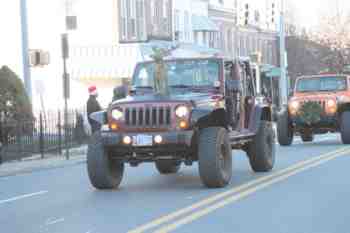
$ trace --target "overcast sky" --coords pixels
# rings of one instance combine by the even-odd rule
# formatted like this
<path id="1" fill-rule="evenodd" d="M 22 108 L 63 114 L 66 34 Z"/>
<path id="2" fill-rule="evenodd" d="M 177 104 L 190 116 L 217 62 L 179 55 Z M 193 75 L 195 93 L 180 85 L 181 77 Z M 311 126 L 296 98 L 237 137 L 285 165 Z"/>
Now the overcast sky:
<path id="1" fill-rule="evenodd" d="M 330 11 L 334 11 L 338 1 L 339 8 L 346 12 L 350 13 L 350 0 L 286 0 L 286 6 L 292 6 L 296 11 L 299 19 L 298 23 L 302 26 L 312 30 L 318 25 L 320 17 Z M 256 0 L 254 1 L 260 1 Z"/>

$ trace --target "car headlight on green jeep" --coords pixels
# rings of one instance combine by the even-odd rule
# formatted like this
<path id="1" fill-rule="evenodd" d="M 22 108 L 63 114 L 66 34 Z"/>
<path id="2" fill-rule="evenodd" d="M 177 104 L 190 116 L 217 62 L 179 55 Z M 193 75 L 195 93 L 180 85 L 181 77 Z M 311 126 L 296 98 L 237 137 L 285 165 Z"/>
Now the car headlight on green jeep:
<path id="1" fill-rule="evenodd" d="M 111 113 L 112 118 L 115 120 L 122 120 L 124 116 L 124 113 L 119 109 L 113 109 Z"/>
<path id="2" fill-rule="evenodd" d="M 189 114 L 189 108 L 187 106 L 183 105 L 179 105 L 175 110 L 175 113 L 178 118 L 183 118 L 188 116 Z"/>

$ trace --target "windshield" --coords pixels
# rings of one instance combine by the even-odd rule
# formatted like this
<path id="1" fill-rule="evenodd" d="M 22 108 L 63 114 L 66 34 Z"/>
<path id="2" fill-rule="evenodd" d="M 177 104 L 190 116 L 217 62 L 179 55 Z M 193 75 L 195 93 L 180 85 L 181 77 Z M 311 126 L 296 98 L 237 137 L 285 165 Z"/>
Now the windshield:
<path id="1" fill-rule="evenodd" d="M 166 74 L 168 78 L 168 85 L 171 87 L 201 87 L 210 86 L 214 87 L 215 82 L 219 80 L 219 62 L 215 60 L 183 60 L 179 61 L 172 61 L 166 62 Z M 154 84 L 155 68 L 155 63 L 146 63 L 144 64 L 140 64 L 137 68 L 133 80 L 133 85 L 136 87 L 146 87 L 153 88 Z"/>
<path id="2" fill-rule="evenodd" d="M 299 92 L 307 92 L 328 91 L 339 91 L 344 90 L 347 88 L 346 77 L 340 76 L 331 76 L 327 77 L 319 77 L 307 78 L 303 78 L 298 81 L 296 91 Z"/>

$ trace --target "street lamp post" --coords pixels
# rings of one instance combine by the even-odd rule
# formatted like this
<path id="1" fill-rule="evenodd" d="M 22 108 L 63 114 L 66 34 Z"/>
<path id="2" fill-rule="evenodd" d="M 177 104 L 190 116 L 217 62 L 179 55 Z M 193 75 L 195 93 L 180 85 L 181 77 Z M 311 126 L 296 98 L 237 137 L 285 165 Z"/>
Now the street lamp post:
<path id="1" fill-rule="evenodd" d="M 29 61 L 28 46 L 28 35 L 27 14 L 27 9 L 26 0 L 20 0 L 20 8 L 21 28 L 22 49 L 22 57 L 23 73 L 24 85 L 28 96 L 32 104 L 32 87 L 30 69 Z"/>
<path id="2" fill-rule="evenodd" d="M 281 75 L 279 84 L 280 94 L 280 106 L 283 110 L 287 105 L 288 99 L 288 80 L 286 68 L 286 57 L 285 38 L 285 34 L 284 13 L 284 0 L 281 0 L 280 22 L 280 65 Z"/>
<path id="3" fill-rule="evenodd" d="M 238 58 L 239 54 L 238 53 L 239 48 L 238 45 L 239 47 L 238 36 L 238 12 L 239 14 L 238 9 L 238 0 L 236 0 L 234 1 L 235 15 L 235 19 L 234 38 L 235 42 L 234 43 L 235 47 L 234 52 L 235 50 L 235 58 Z"/>
<path id="4" fill-rule="evenodd" d="M 63 64 L 63 78 L 64 110 L 64 119 L 65 145 L 65 156 L 68 161 L 70 157 L 69 146 L 69 144 L 68 139 L 69 141 L 68 122 L 68 100 L 70 97 L 70 78 L 69 74 L 67 70 L 67 60 L 69 57 L 69 52 L 68 33 L 68 29 L 67 18 L 71 10 L 70 7 L 70 0 L 65 0 L 65 33 L 62 34 L 61 41 Z"/>

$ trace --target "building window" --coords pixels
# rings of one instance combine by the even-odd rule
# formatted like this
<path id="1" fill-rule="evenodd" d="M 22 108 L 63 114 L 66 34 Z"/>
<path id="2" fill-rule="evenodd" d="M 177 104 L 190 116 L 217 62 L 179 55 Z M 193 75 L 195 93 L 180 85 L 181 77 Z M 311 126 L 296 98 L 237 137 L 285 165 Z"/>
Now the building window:
<path id="1" fill-rule="evenodd" d="M 164 0 L 163 5 L 163 19 L 162 19 L 164 23 L 164 27 L 163 29 L 166 34 L 169 34 L 171 30 L 169 22 L 170 18 L 169 20 L 170 12 L 169 14 L 170 5 L 170 1 L 168 0 Z"/>
<path id="2" fill-rule="evenodd" d="M 273 54 L 272 41 L 268 41 L 268 52 L 267 50 L 268 56 L 268 64 L 271 64 L 272 66 L 273 62 Z"/>
<path id="3" fill-rule="evenodd" d="M 181 40 L 180 35 L 180 12 L 179 10 L 175 10 L 175 18 L 174 16 L 175 20 L 175 40 L 177 41 Z"/>
<path id="4" fill-rule="evenodd" d="M 240 46 L 240 51 L 239 55 L 242 56 L 244 56 L 245 50 L 244 43 L 244 39 L 242 35 L 240 38 L 240 44 L 239 48 Z"/>
<path id="5" fill-rule="evenodd" d="M 198 35 L 199 33 L 200 32 L 196 31 L 194 33 L 194 42 L 197 44 L 199 44 L 199 40 Z"/>
<path id="6" fill-rule="evenodd" d="M 268 63 L 267 47 L 267 41 L 265 40 L 263 40 L 263 44 L 262 49 L 263 59 L 264 63 Z"/>
<path id="7" fill-rule="evenodd" d="M 169 0 L 163 0 L 163 18 L 167 18 L 168 17 L 167 13 L 168 9 Z"/>
<path id="8" fill-rule="evenodd" d="M 259 38 L 258 41 L 257 45 L 258 45 L 257 49 L 261 54 L 262 52 L 262 39 Z"/>
<path id="9" fill-rule="evenodd" d="M 232 47 L 233 45 L 232 32 L 230 28 L 227 32 L 227 48 L 229 52 L 232 52 L 233 47 Z"/>
<path id="10" fill-rule="evenodd" d="M 247 36 L 249 35 L 245 36 L 244 41 L 244 55 L 247 56 L 249 55 L 249 36 Z"/>
<path id="11" fill-rule="evenodd" d="M 207 32 L 203 31 L 203 44 L 207 46 L 208 46 L 208 37 Z"/>
<path id="12" fill-rule="evenodd" d="M 248 35 L 246 39 L 247 47 L 247 55 L 248 57 L 251 53 L 252 48 L 251 47 L 251 37 L 249 36 Z"/>
<path id="13" fill-rule="evenodd" d="M 121 4 L 120 8 L 121 7 L 120 11 L 121 17 L 121 36 L 123 40 L 127 39 L 127 23 L 128 25 L 127 18 L 127 7 L 126 0 L 121 0 Z"/>
<path id="14" fill-rule="evenodd" d="M 184 31 L 185 37 L 185 41 L 189 41 L 190 39 L 190 28 L 189 13 L 190 12 L 186 11 L 184 13 L 184 27 L 185 33 Z"/>
<path id="15" fill-rule="evenodd" d="M 144 19 L 145 15 L 144 9 L 143 0 L 136 0 L 136 13 L 137 35 L 138 39 L 144 39 L 145 37 L 145 23 Z"/>
<path id="16" fill-rule="evenodd" d="M 218 47 L 223 50 L 225 49 L 225 41 L 224 32 L 222 30 L 224 29 L 220 28 L 221 32 L 220 30 L 219 38 L 219 42 Z"/>
<path id="17" fill-rule="evenodd" d="M 175 10 L 175 31 L 179 31 L 180 29 L 180 11 L 179 10 Z"/>
<path id="18" fill-rule="evenodd" d="M 235 56 L 240 56 L 240 43 L 239 36 L 236 36 L 235 39 Z"/>
<path id="19" fill-rule="evenodd" d="M 214 48 L 216 47 L 216 43 L 217 39 L 216 32 L 209 32 L 209 46 L 210 48 Z"/>
<path id="20" fill-rule="evenodd" d="M 129 16 L 130 33 L 131 36 L 134 40 L 136 37 L 136 14 L 135 10 L 136 12 L 135 0 L 130 0 L 129 3 L 130 4 L 129 6 L 130 18 Z"/>
<path id="21" fill-rule="evenodd" d="M 219 48 L 219 44 L 220 36 L 218 32 L 215 32 L 215 48 L 218 49 Z"/>

